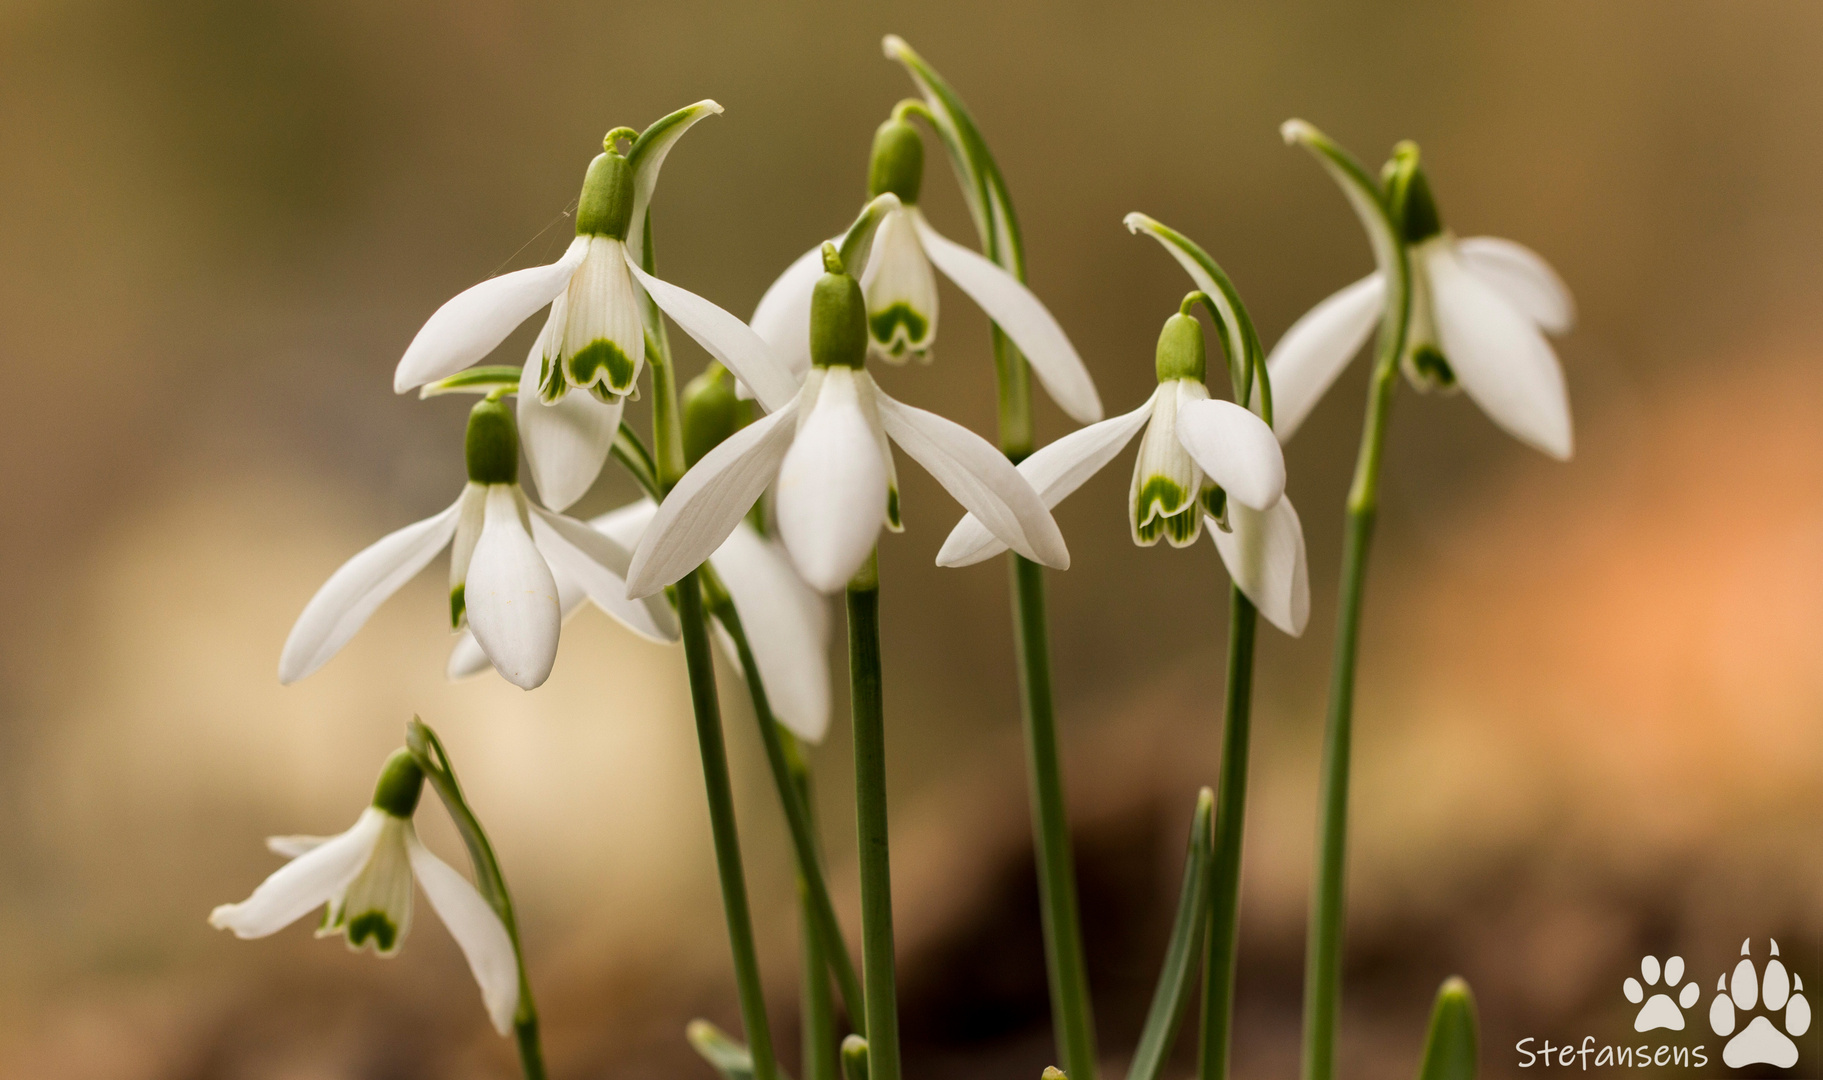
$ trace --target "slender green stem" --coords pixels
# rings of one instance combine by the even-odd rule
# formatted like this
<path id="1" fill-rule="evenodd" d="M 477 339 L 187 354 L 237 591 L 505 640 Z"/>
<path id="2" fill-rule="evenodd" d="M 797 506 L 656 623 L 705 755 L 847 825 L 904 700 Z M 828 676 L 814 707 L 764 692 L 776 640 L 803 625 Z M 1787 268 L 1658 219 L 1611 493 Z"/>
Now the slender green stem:
<path id="1" fill-rule="evenodd" d="M 1171 1055 L 1197 968 L 1197 955 L 1208 921 L 1208 889 L 1211 882 L 1212 836 L 1215 794 L 1205 787 L 1198 794 L 1178 907 L 1152 1003 L 1127 1073 L 1127 1080 L 1158 1080 Z"/>
<path id="2" fill-rule="evenodd" d="M 868 565 L 847 588 L 847 603 L 857 827 L 862 915 L 863 971 L 869 1080 L 899 1080 L 900 1072 L 886 788 L 885 748 L 877 570 L 872 557 Z"/>
<path id="3" fill-rule="evenodd" d="M 776 1062 L 767 1018 L 743 867 L 700 582 L 698 570 L 679 580 L 675 594 L 686 658 L 725 915 L 728 928 L 747 1046 L 753 1054 L 754 1080 L 777 1080 Z"/>
<path id="4" fill-rule="evenodd" d="M 1338 608 L 1321 773 L 1317 859 L 1306 954 L 1303 1080 L 1332 1080 L 1335 1068 L 1335 1042 L 1340 1000 L 1353 704 L 1358 644 L 1369 550 L 1378 508 L 1378 487 L 1386 430 L 1398 377 L 1398 358 L 1404 344 L 1407 313 L 1403 304 L 1386 319 L 1373 374 L 1356 470 L 1348 499 Z"/>
<path id="5" fill-rule="evenodd" d="M 800 1070 L 803 1080 L 838 1080 L 837 1033 L 829 977 L 829 964 L 809 879 L 800 872 L 798 879 L 801 964 L 801 1031 Z M 798 754 L 793 757 L 792 780 L 799 802 L 807 807 L 812 804 L 812 782 L 808 763 Z"/>
<path id="6" fill-rule="evenodd" d="M 1239 588 L 1231 585 L 1223 750 L 1216 802 L 1208 932 L 1205 941 L 1203 999 L 1198 1080 L 1225 1080 L 1230 1057 L 1242 855 L 1249 767 L 1252 687 L 1257 610 Z"/>
<path id="7" fill-rule="evenodd" d="M 717 589 L 712 612 L 733 640 L 746 677 L 760 734 L 791 836 L 798 874 L 802 878 L 810 924 L 820 938 L 819 948 L 838 983 L 851 1022 L 858 1034 L 865 1034 L 863 998 L 860 983 L 839 926 L 827 886 L 808 797 L 802 793 L 796 778 L 808 766 L 788 750 L 785 740 L 791 737 L 776 721 L 739 615 L 725 591 Z"/>
<path id="8" fill-rule="evenodd" d="M 1059 1053 L 1068 1076 L 1093 1079 L 1096 1060 L 1096 1043 L 1081 929 L 1072 852 L 1052 698 L 1043 572 L 1039 565 L 1013 553 L 1011 560 L 1015 630 L 1039 891 L 1048 978 Z"/>

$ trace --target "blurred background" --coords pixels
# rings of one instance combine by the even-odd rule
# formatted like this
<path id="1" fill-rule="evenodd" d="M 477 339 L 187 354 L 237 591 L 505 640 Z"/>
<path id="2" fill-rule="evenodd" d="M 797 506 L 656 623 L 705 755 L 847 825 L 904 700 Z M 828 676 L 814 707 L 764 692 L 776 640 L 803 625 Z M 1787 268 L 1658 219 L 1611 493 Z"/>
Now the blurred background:
<path id="1" fill-rule="evenodd" d="M 1398 138 L 1420 140 L 1447 223 L 1531 244 L 1572 284 L 1582 321 L 1559 345 L 1577 417 L 1577 459 L 1560 466 L 1500 435 L 1467 400 L 1403 393 L 1396 409 L 1362 656 L 1342 1075 L 1410 1076 L 1436 983 L 1459 972 L 1480 992 L 1487 1073 L 1515 1073 L 1517 1038 L 1630 1040 L 1620 983 L 1646 953 L 1683 955 L 1705 990 L 1748 938 L 1774 937 L 1807 985 L 1823 988 L 1823 263 L 1822 8 L 1812 3 L 1537 0 L 1522 4 L 667 4 L 15 0 L 0 6 L 0 350 L 11 384 L 37 386 L 0 427 L 0 603 L 0 1075 L 90 1078 L 509 1077 L 515 1068 L 434 917 L 387 963 L 291 931 L 242 944 L 203 921 L 275 868 L 262 836 L 344 829 L 414 711 L 441 729 L 517 890 L 554 1076 L 711 1078 L 680 1038 L 693 1015 L 737 1027 L 680 652 L 640 642 L 593 611 L 571 623 L 551 682 L 530 695 L 493 678 L 447 685 L 440 560 L 313 679 L 282 689 L 273 674 L 284 634 L 310 594 L 352 552 L 454 497 L 466 401 L 393 396 L 391 367 L 440 302 L 493 272 L 553 259 L 573 228 L 564 214 L 603 133 L 711 96 L 726 106 L 671 155 L 653 213 L 665 275 L 744 316 L 787 261 L 846 222 L 863 196 L 871 131 L 911 88 L 878 41 L 900 32 L 961 90 L 993 145 L 1024 220 L 1032 284 L 1073 336 L 1113 412 L 1149 392 L 1156 330 L 1189 285 L 1158 248 L 1119 226 L 1137 208 L 1194 236 L 1232 272 L 1269 344 L 1307 307 L 1370 268 L 1364 239 L 1334 187 L 1276 128 L 1301 115 L 1376 164 Z M 909 1076 L 1033 1077 L 1051 1058 L 1003 568 L 931 565 L 958 510 L 923 472 L 903 467 L 907 531 L 882 545 L 895 866 Z M 1129 456 L 1060 508 L 1075 568 L 1050 577 L 1056 676 L 1103 1053 L 1117 1076 L 1136 1035 L 1167 931 L 1195 789 L 1215 779 L 1227 585 L 1213 550 L 1134 549 L 1123 518 Z M 1302 641 L 1262 631 L 1235 1066 L 1242 1079 L 1294 1076 L 1315 783 L 1342 511 L 1365 385 L 1352 370 L 1289 447 L 1290 487 L 1308 533 L 1315 612 Z M 778 813 L 737 685 L 723 687 L 775 1031 L 794 1062 L 794 892 Z M 946 291 L 936 364 L 880 374 L 890 392 L 992 434 L 987 325 L 961 295 Z M 841 723 L 815 758 L 839 901 L 856 926 L 845 738 Z M 967 216 L 933 140 L 924 203 L 939 229 L 973 242 Z M 594 513 L 632 498 L 632 483 L 610 473 L 579 508 Z M 453 859 L 460 847 L 434 810 L 427 841 Z M 1815 1076 L 1823 1051 L 1813 1030 L 1796 1073 Z M 1068 424 L 1044 401 L 1045 439 Z M 522 357 L 536 319 L 501 354 Z"/>

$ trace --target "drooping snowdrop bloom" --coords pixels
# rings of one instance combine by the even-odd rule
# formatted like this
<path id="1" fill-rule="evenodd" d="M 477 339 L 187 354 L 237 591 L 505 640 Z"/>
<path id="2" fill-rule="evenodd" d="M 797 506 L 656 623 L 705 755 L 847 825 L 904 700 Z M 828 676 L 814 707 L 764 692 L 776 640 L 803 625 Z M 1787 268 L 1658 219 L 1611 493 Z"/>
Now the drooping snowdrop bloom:
<path id="1" fill-rule="evenodd" d="M 1028 558 L 1057 568 L 1068 567 L 1068 552 L 1055 523 L 1031 486 L 993 446 L 958 424 L 898 402 L 878 389 L 864 367 L 868 344 L 866 305 L 860 286 L 846 271 L 833 243 L 824 247 L 825 270 L 813 289 L 809 315 L 811 368 L 796 393 L 787 397 L 774 388 L 790 375 L 779 369 L 756 368 L 765 386 L 746 371 L 735 370 L 771 412 L 708 452 L 668 495 L 636 548 L 628 579 L 629 596 L 645 597 L 686 575 L 722 545 L 767 486 L 776 480 L 775 508 L 781 540 L 800 576 L 818 591 L 840 591 L 867 561 L 882 527 L 901 528 L 889 439 L 921 464 L 999 539 Z M 889 193 L 873 201 L 874 210 L 890 214 L 897 202 Z"/>
<path id="2" fill-rule="evenodd" d="M 412 819 L 421 796 L 424 774 L 408 751 L 400 748 L 387 760 L 370 805 L 348 831 L 333 837 L 290 836 L 269 838 L 267 847 L 290 860 L 240 903 L 217 906 L 209 916 L 210 923 L 245 940 L 269 936 L 320 907 L 327 908 L 317 936 L 343 935 L 353 951 L 370 946 L 379 956 L 392 956 L 404 942 L 411 924 L 415 878 L 431 905 L 459 945 L 479 986 L 491 1023 L 503 1035 L 508 1033 L 519 998 L 519 978 L 515 948 L 501 919 L 471 883 L 419 842 Z"/>
<path id="3" fill-rule="evenodd" d="M 645 359 L 644 294 L 717 358 L 750 346 L 730 326 L 746 329 L 740 320 L 690 292 L 646 273 L 641 264 L 646 216 L 663 160 L 680 136 L 700 118 L 723 111 L 714 101 L 704 101 L 665 117 L 640 134 L 623 127 L 610 132 L 587 171 L 576 211 L 576 238 L 557 262 L 493 277 L 454 297 L 434 313 L 410 344 L 395 371 L 395 389 L 400 393 L 447 377 L 484 359 L 519 325 L 549 303 L 551 310 L 525 365 L 518 406 L 527 459 L 543 501 L 557 511 L 570 506 L 591 487 L 611 448 L 626 397 L 633 393 Z M 626 156 L 617 149 L 622 139 L 634 140 Z"/>
<path id="4" fill-rule="evenodd" d="M 1506 432 L 1554 458 L 1569 459 L 1573 448 L 1572 421 L 1561 366 L 1545 335 L 1566 333 L 1576 320 L 1573 299 L 1561 279 L 1540 256 L 1514 241 L 1490 237 L 1457 238 L 1442 222 L 1415 145 L 1405 142 L 1396 149 L 1379 193 L 1354 193 L 1361 179 L 1336 170 L 1331 160 L 1318 153 L 1354 200 L 1371 235 L 1386 232 L 1386 219 L 1360 200 L 1378 196 L 1384 203 L 1409 255 L 1411 316 L 1400 364 L 1409 380 L 1420 389 L 1463 390 Z M 1275 431 L 1288 439 L 1366 340 L 1386 303 L 1388 266 L 1384 266 L 1318 304 L 1289 329 L 1267 359 L 1275 398 Z M 1315 136 L 1307 124 L 1292 120 L 1283 128 L 1287 142 L 1307 142 Z M 1392 238 L 1372 235 L 1382 265 L 1393 251 Z"/>
<path id="5" fill-rule="evenodd" d="M 1309 614 L 1308 575 L 1301 524 L 1286 496 L 1283 455 L 1270 427 L 1254 413 L 1233 402 L 1211 398 L 1205 382 L 1206 359 L 1201 325 L 1187 313 L 1195 294 L 1165 322 L 1156 351 L 1157 390 L 1140 408 L 1068 434 L 1025 459 L 1018 467 L 1049 507 L 1054 507 L 1107 464 L 1143 431 L 1128 496 L 1129 526 L 1135 544 L 1152 547 L 1161 537 L 1177 548 L 1193 545 L 1209 518 L 1213 539 L 1233 580 L 1269 621 L 1288 634 L 1301 635 Z M 956 525 L 937 557 L 941 566 L 969 566 L 1007 550 L 972 514 Z"/>
<path id="6" fill-rule="evenodd" d="M 644 603 L 627 600 L 624 579 L 630 556 L 626 549 L 579 521 L 545 509 L 527 499 L 517 483 L 518 444 L 513 415 L 503 403 L 492 396 L 472 409 L 465 441 L 469 482 L 456 502 L 437 515 L 389 534 L 339 568 L 305 607 L 286 642 L 280 661 L 280 681 L 288 685 L 316 671 L 347 643 L 374 611 L 445 548 L 450 547 L 450 616 L 453 629 L 468 625 L 481 649 L 506 679 L 527 690 L 545 682 L 554 664 L 561 618 L 554 566 L 601 607 L 636 632 L 656 640 L 676 640 L 677 628 L 671 611 L 661 600 Z"/>
<path id="7" fill-rule="evenodd" d="M 917 130 L 897 113 L 877 130 L 869 174 L 870 197 L 894 193 L 902 205 L 881 220 L 860 280 L 866 299 L 867 326 L 872 354 L 900 363 L 913 356 L 928 362 L 938 327 L 937 293 L 933 265 L 971 297 L 1022 351 L 1042 386 L 1066 413 L 1081 424 L 1100 420 L 1104 414 L 1093 380 L 1056 319 L 1024 284 L 992 261 L 936 232 L 918 209 L 923 166 L 922 142 Z M 766 291 L 753 315 L 752 326 L 794 373 L 802 374 L 812 366 L 809 330 L 811 294 L 824 269 L 819 246 L 796 260 Z"/>

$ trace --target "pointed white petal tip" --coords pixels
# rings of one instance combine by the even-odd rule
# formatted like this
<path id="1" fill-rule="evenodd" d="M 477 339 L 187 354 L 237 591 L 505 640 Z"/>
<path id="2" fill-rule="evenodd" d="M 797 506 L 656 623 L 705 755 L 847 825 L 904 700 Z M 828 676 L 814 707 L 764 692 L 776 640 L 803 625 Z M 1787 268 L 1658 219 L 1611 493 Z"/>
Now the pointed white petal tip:
<path id="1" fill-rule="evenodd" d="M 1295 117 L 1284 122 L 1280 128 L 1280 134 L 1286 144 L 1294 144 L 1307 141 L 1316 134 L 1316 129 L 1306 121 Z"/>

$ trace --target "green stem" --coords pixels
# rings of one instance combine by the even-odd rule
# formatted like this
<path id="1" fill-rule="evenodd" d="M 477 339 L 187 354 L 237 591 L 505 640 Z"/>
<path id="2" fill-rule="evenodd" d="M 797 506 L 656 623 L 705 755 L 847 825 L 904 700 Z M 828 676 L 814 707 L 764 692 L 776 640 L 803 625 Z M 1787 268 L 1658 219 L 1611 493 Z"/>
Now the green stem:
<path id="1" fill-rule="evenodd" d="M 1081 931 L 1070 834 L 1063 786 L 1052 696 L 1043 574 L 1041 566 L 1013 553 L 1011 560 L 1016 648 L 1018 662 L 1043 933 L 1058 1052 L 1070 1077 L 1094 1080 L 1096 1043 Z"/>
<path id="2" fill-rule="evenodd" d="M 1359 634 L 1369 550 L 1378 508 L 1378 487 L 1387 425 L 1398 378 L 1398 358 L 1403 347 L 1408 313 L 1402 299 L 1398 310 L 1387 313 L 1374 369 L 1355 475 L 1348 498 L 1337 619 L 1321 775 L 1317 859 L 1307 943 L 1304 1015 L 1303 1080 L 1332 1080 L 1335 1069 L 1335 1044 L 1340 998 L 1353 703 Z M 1399 251 L 1399 269 L 1402 274 L 1404 253 Z"/>
<path id="3" fill-rule="evenodd" d="M 801 1073 L 804 1080 L 839 1080 L 835 1016 L 828 975 L 829 962 L 808 877 L 801 872 L 798 877 L 801 960 Z M 792 772 L 793 786 L 801 805 L 812 805 L 811 778 L 808 763 L 796 755 Z"/>
<path id="4" fill-rule="evenodd" d="M 776 1059 L 771 1041 L 744 876 L 709 640 L 698 571 L 693 571 L 678 582 L 676 590 L 678 612 L 685 651 L 721 889 L 746 1040 L 753 1057 L 754 1080 L 777 1080 Z"/>
<path id="5" fill-rule="evenodd" d="M 785 740 L 790 737 L 777 723 L 737 611 L 725 591 L 718 588 L 712 611 L 734 642 L 746 678 L 762 740 L 792 841 L 798 874 L 802 880 L 810 926 L 820 936 L 819 949 L 836 978 L 852 1024 L 859 1034 L 865 1034 L 862 990 L 830 898 L 808 800 L 796 779 L 807 767 L 800 758 L 788 751 Z"/>
<path id="6" fill-rule="evenodd" d="M 1249 767 L 1252 685 L 1258 611 L 1238 587 L 1231 586 L 1223 749 L 1215 815 L 1208 933 L 1205 939 L 1203 1003 L 1198 1080 L 1225 1080 L 1230 1059 L 1242 855 Z"/>
<path id="7" fill-rule="evenodd" d="M 899 1080 L 900 1068 L 886 791 L 885 742 L 879 625 L 879 593 L 875 559 L 870 557 L 869 564 L 846 589 L 856 794 L 856 810 L 862 916 L 863 971 L 869 1080 Z"/>

